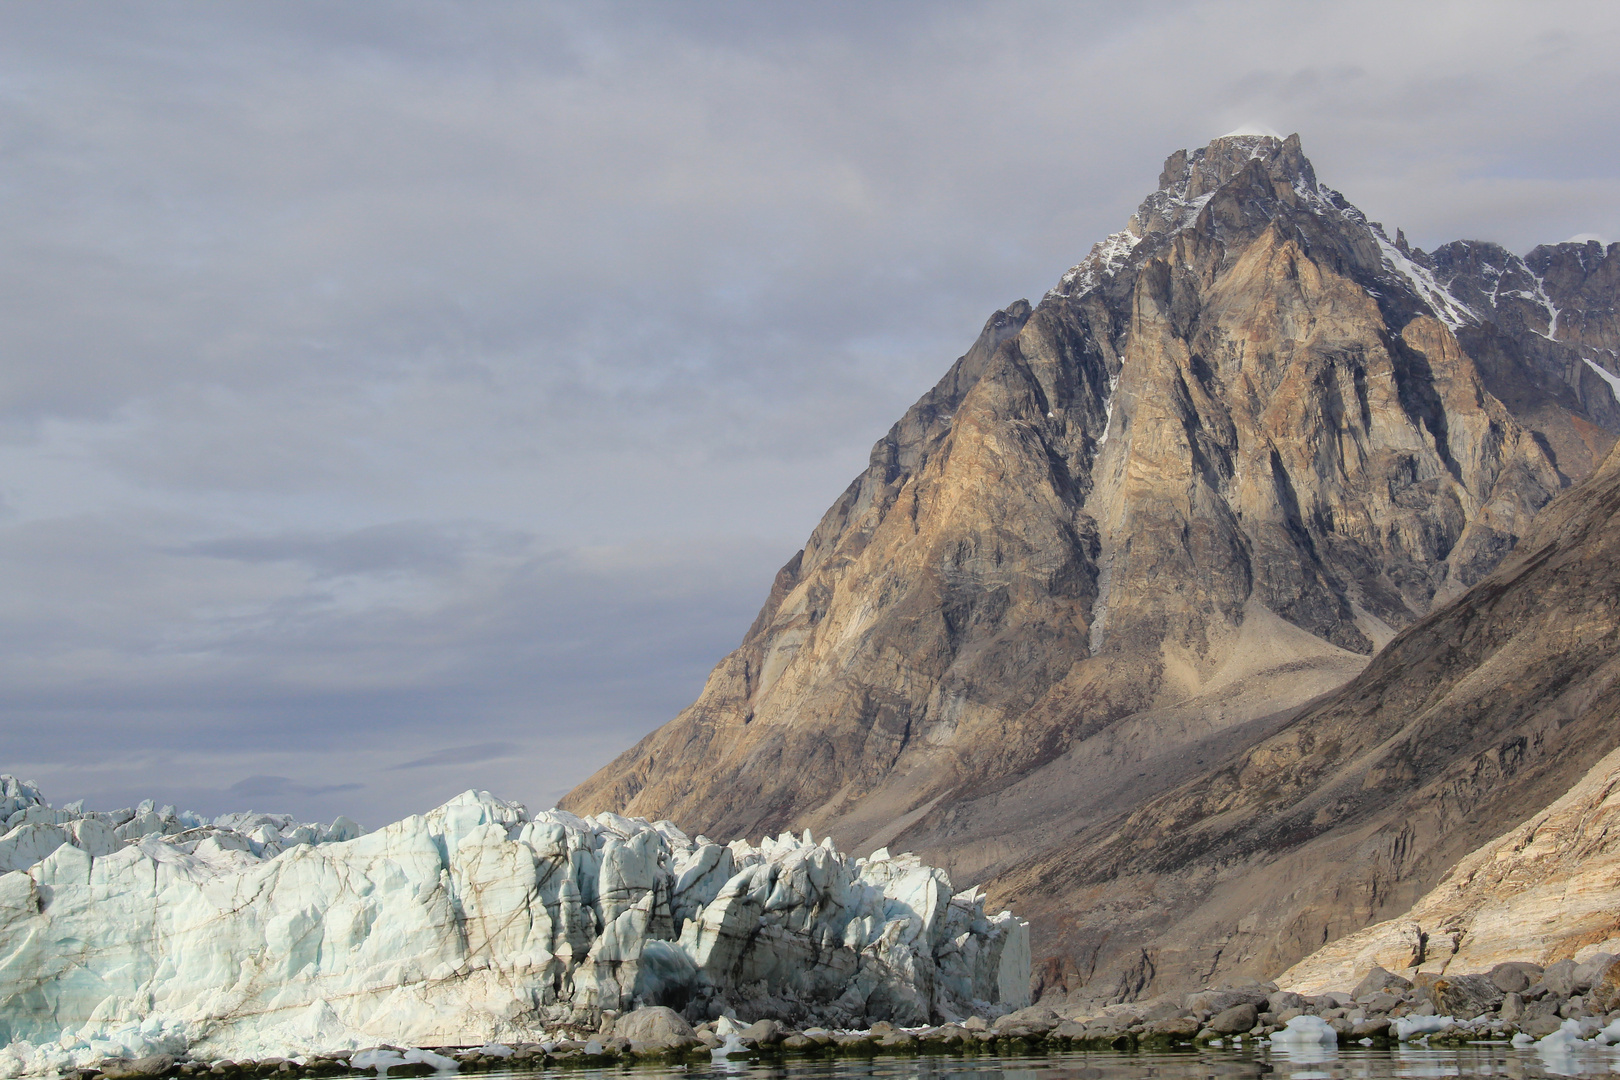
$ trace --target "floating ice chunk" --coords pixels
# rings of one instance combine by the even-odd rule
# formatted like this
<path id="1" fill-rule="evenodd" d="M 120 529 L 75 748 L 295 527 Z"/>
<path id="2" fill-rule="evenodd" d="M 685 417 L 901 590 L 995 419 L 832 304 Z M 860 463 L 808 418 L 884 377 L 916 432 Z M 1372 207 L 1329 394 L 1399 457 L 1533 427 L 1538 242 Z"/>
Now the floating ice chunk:
<path id="1" fill-rule="evenodd" d="M 375 1069 L 379 1077 L 386 1076 L 389 1069 L 405 1064 L 404 1056 L 398 1051 L 378 1048 L 361 1051 L 350 1058 L 350 1068 L 361 1071 Z"/>
<path id="2" fill-rule="evenodd" d="M 1533 1045 L 1536 1041 L 1534 1037 L 1522 1031 L 1515 1033 L 1511 1040 L 1511 1045 L 1518 1047 L 1525 1047 Z"/>
<path id="3" fill-rule="evenodd" d="M 1395 1019 L 1392 1023 L 1397 1039 L 1404 1042 L 1416 1037 L 1441 1031 L 1457 1023 L 1453 1016 L 1403 1016 Z"/>
<path id="4" fill-rule="evenodd" d="M 1339 1039 L 1334 1029 L 1319 1017 L 1308 1015 L 1301 1015 L 1290 1019 L 1287 1026 L 1271 1035 L 1272 1045 L 1281 1047 L 1336 1046 Z"/>

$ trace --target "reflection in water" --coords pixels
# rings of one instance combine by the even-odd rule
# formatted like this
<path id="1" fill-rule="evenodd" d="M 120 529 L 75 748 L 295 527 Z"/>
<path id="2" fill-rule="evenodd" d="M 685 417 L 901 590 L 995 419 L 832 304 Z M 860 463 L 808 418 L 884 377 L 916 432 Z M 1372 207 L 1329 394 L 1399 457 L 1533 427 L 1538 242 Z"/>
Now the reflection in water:
<path id="1" fill-rule="evenodd" d="M 1075 1053 L 1039 1058 L 892 1057 L 782 1062 L 718 1062 L 711 1066 L 613 1068 L 606 1070 L 556 1070 L 479 1074 L 494 1080 L 605 1080 L 610 1077 L 638 1080 L 917 1080 L 1370 1080 L 1427 1080 L 1446 1077 L 1504 1077 L 1510 1080 L 1536 1080 L 1547 1077 L 1615 1078 L 1620 1072 L 1620 1047 L 1607 1048 L 1586 1044 L 1558 1054 L 1543 1053 L 1539 1047 L 1516 1049 L 1505 1043 L 1479 1044 L 1459 1049 L 1425 1049 L 1407 1044 L 1393 1050 L 1264 1047 L 1153 1054 Z"/>

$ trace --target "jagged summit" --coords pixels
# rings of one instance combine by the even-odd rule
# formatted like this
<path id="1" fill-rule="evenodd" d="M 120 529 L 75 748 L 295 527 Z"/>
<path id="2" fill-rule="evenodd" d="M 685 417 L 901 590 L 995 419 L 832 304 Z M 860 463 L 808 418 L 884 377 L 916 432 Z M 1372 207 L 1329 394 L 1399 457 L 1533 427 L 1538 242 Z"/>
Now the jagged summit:
<path id="1" fill-rule="evenodd" d="M 1021 301 L 992 316 L 976 344 L 874 445 L 870 465 L 836 501 L 779 576 L 740 648 L 717 665 L 697 703 L 568 795 L 565 806 L 679 818 L 716 835 L 811 827 L 858 851 L 891 843 L 925 852 L 965 880 L 991 880 L 1035 846 L 1062 852 L 1069 839 L 1192 775 L 1228 747 L 1270 731 L 1288 710 L 1351 679 L 1381 644 L 1484 577 L 1512 549 L 1539 508 L 1603 457 L 1620 429 L 1620 408 L 1601 372 L 1613 372 L 1620 257 L 1587 247 L 1538 249 L 1501 289 L 1480 276 L 1507 260 L 1416 251 L 1318 181 L 1297 136 L 1234 135 L 1169 157 L 1160 182 L 1124 229 L 1103 241 L 1034 306 Z"/>

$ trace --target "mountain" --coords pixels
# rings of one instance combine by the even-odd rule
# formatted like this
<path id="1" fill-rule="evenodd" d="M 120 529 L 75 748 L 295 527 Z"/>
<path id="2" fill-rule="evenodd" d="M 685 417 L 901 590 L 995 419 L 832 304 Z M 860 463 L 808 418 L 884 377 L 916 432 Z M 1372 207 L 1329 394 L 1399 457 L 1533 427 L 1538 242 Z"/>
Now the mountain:
<path id="1" fill-rule="evenodd" d="M 1620 742 L 1620 451 L 1618 447 L 1590 478 L 1551 503 L 1497 571 L 1387 645 L 1360 676 L 1268 737 L 1238 749 L 1198 777 L 1118 817 L 1095 821 L 1001 877 L 997 889 L 1020 897 L 1021 912 L 1044 930 L 1048 969 L 1036 978 L 1044 989 L 1086 997 L 1119 996 L 1232 974 L 1271 976 L 1332 941 L 1286 977 L 1296 986 L 1348 988 L 1375 960 L 1395 971 L 1426 958 L 1429 969 L 1487 970 L 1497 959 L 1554 960 L 1620 936 L 1612 905 L 1615 840 L 1607 834 Z M 1392 915 L 1402 917 L 1353 937 L 1345 936 Z M 1411 952 L 1427 936 L 1428 956 Z"/>
<path id="2" fill-rule="evenodd" d="M 1163 915 L 1109 923 L 1086 898 L 1128 870 L 1091 850 L 1123 822 L 1299 721 L 1301 709 L 1356 677 L 1376 649 L 1489 576 L 1556 493 L 1590 474 L 1615 442 L 1620 248 L 1569 244 L 1538 248 L 1523 259 L 1489 243 L 1449 244 L 1430 255 L 1387 233 L 1317 178 L 1296 137 L 1232 136 L 1168 158 L 1156 192 L 1033 308 L 1023 300 L 992 316 L 978 340 L 874 447 L 870 465 L 830 508 L 802 550 L 784 566 L 740 647 L 717 665 L 697 702 L 568 794 L 565 808 L 670 818 L 718 836 L 810 827 L 857 851 L 889 843 L 914 850 L 1030 914 L 1052 993 L 1127 995 L 1203 973 L 1144 954 L 1181 909 L 1150 895 L 1141 904 Z M 1382 915 L 1382 898 L 1344 919 L 1343 933 Z M 1266 954 L 1280 968 L 1321 939 Z"/>

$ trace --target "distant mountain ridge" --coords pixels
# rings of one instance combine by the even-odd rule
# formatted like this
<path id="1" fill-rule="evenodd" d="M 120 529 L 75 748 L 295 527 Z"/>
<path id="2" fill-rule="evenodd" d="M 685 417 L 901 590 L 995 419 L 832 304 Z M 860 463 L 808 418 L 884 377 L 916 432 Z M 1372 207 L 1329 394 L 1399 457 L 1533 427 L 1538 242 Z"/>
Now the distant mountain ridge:
<path id="1" fill-rule="evenodd" d="M 1158 924 L 1139 920 L 1112 945 L 1093 940 L 1079 892 L 1047 892 L 1029 868 L 1072 861 L 1077 843 L 1278 731 L 1308 702 L 1347 683 L 1384 642 L 1485 578 L 1517 544 L 1547 501 L 1594 470 L 1615 442 L 1620 246 L 1554 244 L 1519 258 L 1494 245 L 1458 242 L 1426 254 L 1387 234 L 1317 178 L 1296 137 L 1234 136 L 1168 158 L 1158 186 L 1123 230 L 1101 242 L 1034 307 L 1022 301 L 994 314 L 971 350 L 875 445 L 871 461 L 783 569 L 741 646 L 718 664 L 697 702 L 570 793 L 563 806 L 670 818 L 717 836 L 811 827 L 856 850 L 898 844 L 951 868 L 959 883 L 989 881 L 998 901 L 1054 912 L 1050 935 L 1036 922 L 1035 956 L 1050 947 L 1061 992 L 1129 995 L 1194 973 L 1142 959 Z"/>

